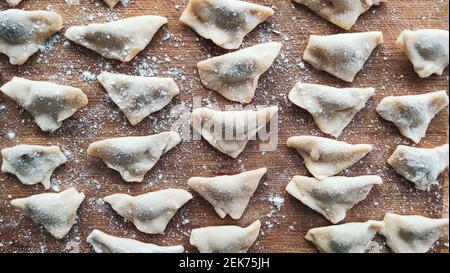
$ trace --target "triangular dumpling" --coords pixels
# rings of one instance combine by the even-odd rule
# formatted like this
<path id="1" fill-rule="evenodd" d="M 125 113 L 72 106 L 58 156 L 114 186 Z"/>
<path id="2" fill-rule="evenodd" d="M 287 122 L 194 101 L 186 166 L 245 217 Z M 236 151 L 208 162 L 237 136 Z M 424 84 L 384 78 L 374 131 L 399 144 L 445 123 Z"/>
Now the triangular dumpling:
<path id="1" fill-rule="evenodd" d="M 55 146 L 50 147 L 34 145 L 19 145 L 14 147 L 2 149 L 1 151 L 2 157 L 2 161 L 1 171 L 5 173 L 10 173 L 16 175 L 21 182 L 26 185 L 32 185 L 40 183 L 48 190 L 50 187 L 50 179 L 55 169 L 67 162 L 67 158 L 61 151 L 59 147 Z"/>
<path id="2" fill-rule="evenodd" d="M 376 110 L 383 119 L 393 122 L 398 128 L 402 135 L 412 140 L 416 143 L 419 143 L 422 138 L 425 137 L 429 124 L 436 114 L 448 105 L 449 99 L 445 91 L 435 92 L 417 95 L 397 96 L 390 96 L 383 99 L 377 107 Z"/>
<path id="3" fill-rule="evenodd" d="M 241 44 L 245 36 L 253 30 L 258 25 L 274 14 L 274 10 L 268 7 L 243 1 L 231 0 L 190 0 L 188 5 L 181 17 L 180 21 L 189 26 L 201 36 L 212 41 L 219 46 L 226 49 L 237 49 Z"/>
<path id="4" fill-rule="evenodd" d="M 80 89 L 68 86 L 65 86 L 43 81 L 33 81 L 21 78 L 16 77 L 2 86 L 0 90 L 32 115 L 36 123 L 42 131 L 53 132 L 61 127 L 63 121 L 70 117 L 80 108 L 86 106 L 88 102 L 88 98 Z"/>
<path id="5" fill-rule="evenodd" d="M 200 78 L 206 88 L 216 91 L 229 100 L 243 103 L 250 103 L 254 96 L 259 78 L 272 64 L 279 53 L 282 45 L 277 42 L 271 42 L 253 46 L 231 53 L 209 59 L 201 62 L 197 64 Z"/>
<path id="6" fill-rule="evenodd" d="M 221 176 L 208 178 L 200 177 L 193 177 L 188 180 L 188 185 L 192 188 L 213 205 L 215 210 L 221 218 L 225 218 L 228 213 L 233 219 L 237 219 L 241 218 L 248 204 L 251 197 L 256 190 L 261 179 L 267 171 L 267 168 L 261 168 L 256 170 L 244 172 L 239 174 L 228 176 Z"/>
<path id="7" fill-rule="evenodd" d="M 190 123 L 195 132 L 202 135 L 204 139 L 208 141 L 212 146 L 221 152 L 236 159 L 244 149 L 249 140 L 253 140 L 256 135 L 272 118 L 278 111 L 278 107 L 274 106 L 268 108 L 264 108 L 257 111 L 216 111 L 205 108 L 200 108 L 193 110 L 191 117 Z"/>
<path id="8" fill-rule="evenodd" d="M 378 5 L 382 2 L 387 2 L 387 0 L 295 0 L 293 1 L 305 5 L 313 11 L 318 15 L 332 23 L 348 31 L 356 22 L 359 16 L 364 13 L 368 10 L 374 5 Z"/>
<path id="9" fill-rule="evenodd" d="M 369 221 L 362 223 L 349 223 L 338 225 L 329 226 L 310 229 L 304 238 L 306 239 L 314 244 L 320 252 L 325 253 L 364 253 L 372 239 L 383 226 L 383 222 L 373 221 Z"/>
<path id="10" fill-rule="evenodd" d="M 139 231 L 149 234 L 163 234 L 168 223 L 179 209 L 193 197 L 189 192 L 181 189 L 167 189 L 134 196 L 123 194 L 114 194 L 103 198 L 104 201 L 111 205 L 114 210 L 120 215 L 134 224 Z"/>
<path id="11" fill-rule="evenodd" d="M 438 239 L 443 236 L 448 236 L 449 230 L 449 218 L 441 219 L 433 219 L 421 216 L 413 215 L 405 216 L 387 213 L 384 218 L 384 226 L 380 232 L 386 239 L 387 244 L 392 251 L 399 253 L 426 253 Z"/>
<path id="12" fill-rule="evenodd" d="M 295 176 L 287 186 L 286 191 L 307 206 L 321 214 L 331 222 L 335 224 L 343 220 L 346 216 L 346 212 L 358 203 L 365 199 L 371 190 L 373 185 L 382 184 L 382 180 L 379 176 L 371 175 L 366 176 L 350 177 L 341 177 L 339 176 L 326 178 L 322 180 L 310 177 L 300 176 Z"/>
<path id="13" fill-rule="evenodd" d="M 381 32 L 363 32 L 359 33 L 349 33 L 324 36 L 311 35 L 302 59 L 307 62 L 317 69 L 325 71 L 342 80 L 348 82 L 352 82 L 357 74 L 361 69 L 370 56 L 372 52 L 379 44 L 383 43 L 383 36 Z"/>
<path id="14" fill-rule="evenodd" d="M 181 142 L 180 136 L 174 132 L 164 132 L 159 134 L 147 136 L 135 137 L 124 137 L 108 139 L 92 143 L 87 150 L 88 155 L 99 158 L 105 162 L 108 167 L 119 172 L 123 179 L 128 182 L 142 182 L 146 173 L 152 169 L 154 165 L 158 162 L 161 156 L 173 148 Z"/>
<path id="15" fill-rule="evenodd" d="M 85 196 L 83 193 L 79 193 L 76 189 L 73 188 L 57 193 L 48 193 L 38 194 L 23 198 L 15 199 L 11 201 L 11 205 L 21 209 L 25 215 L 37 224 L 41 224 L 47 230 L 57 239 L 61 239 L 66 236 L 76 221 L 76 213 Z"/>
<path id="16" fill-rule="evenodd" d="M 433 74 L 442 75 L 443 71 L 449 64 L 449 31 L 436 29 L 423 29 L 415 31 L 405 30 L 401 33 L 396 42 L 397 46 L 404 51 L 407 56 L 412 63 L 416 72 L 422 79 L 430 76 Z"/>
<path id="17" fill-rule="evenodd" d="M 22 0 L 6 0 L 7 3 L 11 6 L 15 6 L 19 4 Z"/>
<path id="18" fill-rule="evenodd" d="M 368 99 L 373 96 L 375 92 L 375 88 L 336 88 L 324 85 L 297 83 L 289 94 L 290 101 L 309 112 L 313 117 L 320 130 L 325 133 L 337 137 L 341 134 L 342 130 L 349 124 L 358 111 L 364 107 Z"/>
<path id="19" fill-rule="evenodd" d="M 90 49 L 98 53 L 102 56 L 106 58 L 119 60 L 123 62 L 129 62 L 141 51 L 149 44 L 155 34 L 161 26 L 167 23 L 167 18 L 158 16 L 137 16 L 101 24 L 92 24 L 85 26 L 75 26 L 68 28 L 65 34 L 66 38 L 74 42 Z"/>
<path id="20" fill-rule="evenodd" d="M 248 250 L 254 243 L 258 237 L 261 224 L 259 219 L 248 227 L 244 228 L 237 226 L 213 226 L 202 228 L 192 229 L 190 239 L 190 244 L 196 247 L 200 253 L 246 253 Z"/>
<path id="21" fill-rule="evenodd" d="M 388 160 L 388 164 L 395 169 L 396 172 L 415 184 L 416 188 L 420 190 L 427 190 L 436 180 L 439 174 L 447 168 L 449 164 L 449 144 L 433 148 L 419 148 L 399 145 Z"/>
<path id="22" fill-rule="evenodd" d="M 91 244 L 96 253 L 184 253 L 184 248 L 182 245 L 172 246 L 160 246 L 153 244 L 149 243 L 145 243 L 137 240 L 127 238 L 123 238 L 110 235 L 96 229 L 91 232 L 87 238 L 87 242 Z"/>
<path id="23" fill-rule="evenodd" d="M 138 76 L 132 76 L 121 74 L 117 74 L 106 72 L 102 72 L 97 78 L 108 93 L 111 98 L 119 107 L 132 125 L 136 125 L 149 115 L 160 110 L 172 101 L 173 97 L 179 94 L 179 89 L 174 80 L 170 78 L 142 77 Z"/>
<path id="24" fill-rule="evenodd" d="M 107 7 L 113 8 L 116 4 L 120 2 L 122 0 L 102 0 L 109 6 Z"/>
<path id="25" fill-rule="evenodd" d="M 304 163 L 309 172 L 316 178 L 320 179 L 335 175 L 353 165 L 367 154 L 372 151 L 372 145 L 366 144 L 349 144 L 344 142 L 321 137 L 307 136 L 297 136 L 291 137 L 287 140 L 287 146 L 296 149 L 304 159 Z"/>
<path id="26" fill-rule="evenodd" d="M 29 11 L 14 9 L 9 9 L 4 11 L 0 11 L 0 52 L 8 56 L 9 58 L 9 62 L 14 65 L 22 65 L 28 60 L 30 56 L 37 52 L 41 48 L 45 41 L 62 28 L 63 21 L 61 16 L 54 12 L 41 10 Z"/>

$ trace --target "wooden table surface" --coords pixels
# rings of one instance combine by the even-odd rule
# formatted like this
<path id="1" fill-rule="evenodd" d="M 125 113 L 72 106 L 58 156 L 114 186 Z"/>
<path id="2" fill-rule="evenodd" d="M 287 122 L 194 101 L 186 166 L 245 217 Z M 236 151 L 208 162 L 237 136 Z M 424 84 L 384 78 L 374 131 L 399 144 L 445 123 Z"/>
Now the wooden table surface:
<path id="1" fill-rule="evenodd" d="M 126 184 L 116 172 L 107 168 L 101 161 L 87 156 L 86 149 L 93 141 L 111 137 L 147 135 L 169 130 L 179 118 L 179 105 L 191 109 L 194 97 L 201 97 L 202 106 L 230 105 L 229 101 L 202 86 L 196 68 L 197 61 L 225 53 L 211 42 L 200 37 L 178 20 L 188 0 L 135 0 L 124 6 L 120 4 L 111 11 L 99 0 L 81 0 L 79 5 L 70 5 L 62 0 L 24 0 L 19 8 L 54 10 L 64 17 L 64 29 L 49 42 L 23 66 L 10 66 L 5 55 L 0 56 L 0 84 L 4 84 L 14 76 L 37 80 L 47 80 L 81 88 L 89 98 L 89 105 L 66 121 L 60 130 L 52 134 L 41 132 L 28 114 L 2 93 L 0 97 L 0 148 L 23 144 L 59 145 L 68 156 L 69 161 L 54 172 L 52 191 L 74 187 L 85 193 L 86 197 L 78 212 L 79 219 L 65 239 L 57 240 L 9 205 L 11 199 L 45 192 L 42 185 L 24 186 L 12 175 L 0 174 L 0 252 L 92 252 L 85 238 L 95 228 L 111 234 L 164 245 L 183 244 L 190 253 L 196 251 L 189 243 L 189 233 L 191 229 L 204 226 L 229 224 L 245 226 L 258 219 L 262 222 L 261 234 L 250 252 L 315 252 L 315 247 L 303 238 L 309 229 L 330 224 L 327 220 L 286 193 L 284 188 L 294 175 L 309 175 L 299 155 L 285 145 L 287 138 L 296 135 L 325 135 L 320 132 L 307 112 L 291 104 L 286 96 L 296 81 L 325 84 L 341 87 L 375 87 L 377 93 L 356 116 L 338 139 L 352 143 L 374 143 L 374 151 L 342 174 L 350 176 L 376 174 L 383 178 L 384 184 L 374 187 L 368 198 L 351 209 L 343 222 L 380 220 L 386 212 L 423 215 L 437 218 L 448 214 L 448 174 L 440 175 L 438 184 L 429 191 L 419 191 L 388 167 L 386 160 L 399 144 L 414 145 L 410 141 L 402 137 L 394 125 L 383 120 L 375 113 L 375 107 L 384 96 L 414 94 L 448 89 L 449 73 L 445 70 L 444 75 L 421 79 L 414 73 L 412 66 L 406 57 L 394 44 L 402 29 L 435 28 L 448 29 L 448 0 L 392 0 L 363 14 L 351 32 L 366 31 L 383 31 L 385 43 L 376 49 L 353 84 L 347 84 L 302 62 L 301 58 L 310 34 L 324 35 L 345 32 L 317 16 L 304 7 L 287 0 L 250 1 L 270 6 L 276 10 L 275 16 L 259 26 L 245 38 L 244 47 L 271 40 L 283 42 L 283 50 L 272 67 L 260 79 L 253 105 L 276 105 L 280 108 L 279 123 L 279 144 L 276 152 L 259 152 L 259 141 L 251 141 L 238 159 L 232 159 L 218 152 L 204 141 L 185 141 L 163 157 L 141 184 Z M 187 178 L 194 176 L 212 176 L 237 173 L 266 166 L 269 170 L 252 199 L 244 215 L 240 220 L 220 219 L 209 203 L 197 195 L 178 212 L 169 224 L 164 235 L 149 235 L 141 233 L 130 222 L 126 222 L 100 199 L 112 193 L 127 193 L 135 195 L 171 187 L 188 189 Z M 71 25 L 101 22 L 143 14 L 167 16 L 168 24 L 159 31 L 147 48 L 128 64 L 105 59 L 90 51 L 65 40 L 62 34 Z M 103 70 L 136 75 L 174 77 L 182 92 L 168 107 L 146 119 L 137 126 L 131 126 L 94 77 Z M 418 147 L 430 147 L 448 143 L 448 107 L 433 118 L 426 136 Z M 369 250 L 376 253 L 388 251 L 382 237 L 377 237 Z M 444 238 L 433 247 L 432 252 L 448 252 L 448 239 Z M 269 201 L 273 197 L 281 197 L 285 200 L 278 208 Z M 9 8 L 0 0 L 0 11 Z"/>

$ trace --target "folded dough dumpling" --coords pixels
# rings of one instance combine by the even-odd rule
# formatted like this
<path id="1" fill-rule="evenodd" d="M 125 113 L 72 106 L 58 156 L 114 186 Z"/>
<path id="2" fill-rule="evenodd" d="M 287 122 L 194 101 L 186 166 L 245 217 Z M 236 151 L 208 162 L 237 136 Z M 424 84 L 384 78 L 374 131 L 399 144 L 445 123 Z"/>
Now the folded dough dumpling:
<path id="1" fill-rule="evenodd" d="M 366 144 L 351 144 L 344 142 L 321 137 L 307 136 L 295 136 L 289 138 L 287 141 L 287 146 L 296 149 L 304 159 L 304 163 L 309 172 L 315 177 L 319 179 L 325 178 L 337 174 L 353 165 L 373 150 L 372 145 Z"/>
<path id="2" fill-rule="evenodd" d="M 116 4 L 120 2 L 122 0 L 102 0 L 109 6 L 107 7 L 113 8 Z"/>
<path id="3" fill-rule="evenodd" d="M 141 51 L 149 44 L 155 34 L 161 26 L 167 23 L 167 18 L 158 16 L 137 16 L 101 24 L 92 24 L 85 26 L 74 26 L 67 29 L 65 33 L 66 38 L 74 42 L 90 49 L 98 53 L 105 58 L 119 60 L 123 62 L 129 62 Z"/>
<path id="4" fill-rule="evenodd" d="M 369 221 L 362 223 L 349 223 L 338 225 L 329 226 L 310 229 L 304 238 L 306 239 L 314 244 L 320 252 L 325 253 L 365 253 L 368 246 L 371 241 L 383 226 L 383 222 L 373 221 Z"/>
<path id="5" fill-rule="evenodd" d="M 142 182 L 147 172 L 150 171 L 159 160 L 161 156 L 169 151 L 181 142 L 180 136 L 174 132 L 163 132 L 163 133 L 147 136 L 112 138 L 92 143 L 87 150 L 88 155 L 100 158 L 110 168 L 119 172 L 123 179 L 128 182 Z"/>
<path id="6" fill-rule="evenodd" d="M 61 151 L 59 147 L 55 146 L 24 145 L 20 145 L 10 148 L 5 148 L 1 150 L 2 158 L 1 172 L 13 174 L 25 185 L 34 185 L 40 183 L 47 189 L 49 189 L 51 184 L 50 179 L 55 169 L 67 162 L 67 158 Z"/>
<path id="7" fill-rule="evenodd" d="M 407 56 L 412 63 L 416 72 L 422 79 L 430 76 L 433 74 L 442 75 L 443 71 L 449 64 L 449 31 L 437 29 L 423 29 L 415 31 L 405 30 L 401 33 L 396 42 L 397 46 L 404 51 Z"/>
<path id="8" fill-rule="evenodd" d="M 21 78 L 16 77 L 2 86 L 0 90 L 33 116 L 36 123 L 42 131 L 50 132 L 54 132 L 62 126 L 62 122 L 70 117 L 80 108 L 86 106 L 88 102 L 88 98 L 80 89 L 68 86 L 60 85 L 49 82 L 41 81 L 33 81 Z"/>
<path id="9" fill-rule="evenodd" d="M 383 119 L 393 122 L 398 128 L 402 135 L 412 140 L 416 143 L 419 143 L 423 137 L 425 137 L 428 126 L 434 116 L 448 105 L 449 99 L 445 91 L 437 91 L 439 92 L 434 92 L 417 95 L 397 96 L 390 96 L 383 99 L 377 107 L 376 110 Z"/>
<path id="10" fill-rule="evenodd" d="M 440 237 L 448 236 L 449 232 L 449 218 L 441 219 L 435 219 L 414 215 L 409 215 L 405 216 L 387 213 L 384 218 L 384 226 L 380 232 L 386 239 L 387 244 L 392 251 L 399 253 L 426 253 Z"/>
<path id="11" fill-rule="evenodd" d="M 23 198 L 15 199 L 11 201 L 11 205 L 22 210 L 25 216 L 29 217 L 34 222 L 43 226 L 53 236 L 57 239 L 61 239 L 66 236 L 76 221 L 76 213 L 85 196 L 83 193 L 79 193 L 76 189 L 72 188 L 58 193 L 48 193 L 38 194 Z"/>
<path id="12" fill-rule="evenodd" d="M 19 3 L 23 1 L 21 0 L 6 0 L 7 3 L 11 6 L 15 6 L 19 4 Z"/>
<path id="13" fill-rule="evenodd" d="M 430 186 L 436 182 L 437 178 L 449 165 L 449 145 L 447 144 L 433 148 L 419 148 L 399 145 L 387 161 L 390 166 L 395 169 L 396 172 L 408 180 L 415 184 L 416 188 L 420 190 L 427 190 Z"/>
<path id="14" fill-rule="evenodd" d="M 96 229 L 91 232 L 87 238 L 87 242 L 91 244 L 96 253 L 184 253 L 184 248 L 182 245 L 172 246 L 160 246 L 153 244 L 149 243 L 145 243 L 137 240 L 127 238 L 123 238 L 110 235 Z"/>
<path id="15" fill-rule="evenodd" d="M 259 234 L 261 224 L 259 219 L 248 227 L 244 228 L 237 226 L 213 226 L 202 228 L 192 229 L 190 239 L 190 244 L 196 247 L 200 253 L 246 253 L 250 247 L 254 244 Z"/>
<path id="16" fill-rule="evenodd" d="M 382 184 L 382 180 L 379 176 L 371 175 L 366 176 L 350 177 L 345 177 L 339 176 L 326 178 L 322 180 L 310 177 L 300 176 L 294 176 L 290 183 L 286 186 L 286 191 L 307 206 L 323 215 L 327 219 L 334 224 L 343 220 L 346 216 L 346 212 L 358 203 L 365 199 L 374 185 Z"/>
<path id="17" fill-rule="evenodd" d="M 313 84 L 297 83 L 289 94 L 289 100 L 296 105 L 308 111 L 313 117 L 315 122 L 322 132 L 338 137 L 346 126 L 350 123 L 358 111 L 365 107 L 367 101 L 375 94 L 375 88 L 336 88 L 323 85 Z"/>
<path id="18" fill-rule="evenodd" d="M 250 103 L 254 96 L 259 78 L 264 72 L 268 70 L 279 53 L 282 45 L 277 42 L 269 42 L 250 47 L 231 53 L 205 60 L 197 64 L 200 78 L 204 86 L 217 92 L 229 100 L 243 103 Z"/>
<path id="19" fill-rule="evenodd" d="M 117 104 L 132 125 L 136 125 L 149 115 L 162 109 L 172 101 L 173 97 L 179 94 L 179 89 L 174 80 L 170 78 L 144 77 L 110 73 L 108 72 L 102 72 L 97 78 L 116 105 Z"/>
<path id="20" fill-rule="evenodd" d="M 235 49 L 239 48 L 245 36 L 253 30 L 258 25 L 274 14 L 274 10 L 268 7 L 243 1 L 233 0 L 190 0 L 188 5 L 181 17 L 180 21 L 189 26 L 201 36 L 212 41 L 219 46 L 226 49 Z"/>
<path id="21" fill-rule="evenodd" d="M 179 209 L 193 197 L 189 192 L 181 189 L 166 189 L 136 196 L 132 196 L 127 194 L 115 194 L 104 197 L 103 200 L 109 204 L 119 215 L 132 222 L 139 231 L 149 234 L 163 234 L 168 223 Z"/>
<path id="22" fill-rule="evenodd" d="M 348 82 L 352 82 L 359 71 L 361 70 L 375 48 L 379 45 L 383 43 L 383 34 L 380 32 L 362 32 L 358 33 L 349 33 L 324 36 L 311 35 L 302 59 L 307 62 L 317 69 L 325 71 L 342 80 Z"/>
<path id="23" fill-rule="evenodd" d="M 387 0 L 295 0 L 293 1 L 305 5 L 313 11 L 318 15 L 330 22 L 348 31 L 356 22 L 359 16 L 364 13 L 368 10 L 374 5 L 378 5 L 382 2 L 387 2 Z"/>
<path id="24" fill-rule="evenodd" d="M 240 219 L 242 216 L 248 204 L 251 197 L 256 190 L 261 179 L 267 171 L 267 168 L 261 168 L 256 170 L 244 172 L 239 174 L 229 176 L 228 175 L 208 178 L 202 177 L 193 177 L 188 180 L 188 185 L 192 188 L 213 205 L 215 210 L 220 217 L 224 219 L 228 213 L 233 219 Z"/>
<path id="25" fill-rule="evenodd" d="M 62 28 L 63 21 L 61 16 L 54 12 L 41 10 L 29 11 L 14 9 L 9 9 L 4 11 L 0 11 L 0 52 L 8 56 L 9 58 L 9 62 L 14 65 L 22 65 L 28 60 L 30 56 L 37 52 L 43 45 L 45 41 Z"/>
<path id="26" fill-rule="evenodd" d="M 249 140 L 254 139 L 257 133 L 272 119 L 274 115 L 278 113 L 278 107 L 274 106 L 273 107 L 265 108 L 255 111 L 250 110 L 242 111 L 217 111 L 206 108 L 200 108 L 193 110 L 191 117 L 190 123 L 194 130 L 202 135 L 202 137 L 206 140 L 215 148 L 221 152 L 230 156 L 236 158 L 241 154 Z"/>

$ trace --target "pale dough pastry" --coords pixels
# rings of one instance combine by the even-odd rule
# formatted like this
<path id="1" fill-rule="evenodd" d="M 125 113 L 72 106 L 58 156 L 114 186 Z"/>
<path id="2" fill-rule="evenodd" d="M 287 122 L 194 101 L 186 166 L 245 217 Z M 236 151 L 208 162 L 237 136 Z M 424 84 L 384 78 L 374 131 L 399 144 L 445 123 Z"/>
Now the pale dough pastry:
<path id="1" fill-rule="evenodd" d="M 61 151 L 59 147 L 55 146 L 50 147 L 34 145 L 20 145 L 10 148 L 5 148 L 1 150 L 2 157 L 2 161 L 1 171 L 5 173 L 10 173 L 16 175 L 21 182 L 26 185 L 33 185 L 41 182 L 45 189 L 49 189 L 51 184 L 50 179 L 55 169 L 67 162 L 67 158 Z"/>
<path id="2" fill-rule="evenodd" d="M 11 6 L 15 6 L 19 4 L 19 3 L 23 1 L 21 0 L 6 0 L 7 3 Z"/>
<path id="3" fill-rule="evenodd" d="M 113 8 L 116 4 L 120 2 L 122 0 L 102 0 L 109 6 L 107 7 Z"/>

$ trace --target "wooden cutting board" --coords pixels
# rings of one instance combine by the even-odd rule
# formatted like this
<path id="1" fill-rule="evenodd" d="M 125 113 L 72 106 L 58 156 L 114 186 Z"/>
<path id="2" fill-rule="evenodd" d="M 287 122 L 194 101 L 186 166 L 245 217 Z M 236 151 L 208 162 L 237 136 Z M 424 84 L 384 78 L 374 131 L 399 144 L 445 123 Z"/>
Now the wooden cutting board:
<path id="1" fill-rule="evenodd" d="M 440 175 L 438 185 L 427 192 L 419 191 L 388 167 L 386 160 L 399 144 L 412 145 L 410 141 L 401 136 L 395 126 L 379 118 L 374 109 L 384 96 L 414 94 L 448 89 L 449 72 L 445 70 L 444 75 L 421 79 L 414 73 L 412 66 L 405 56 L 394 44 L 402 29 L 435 28 L 448 29 L 448 0 L 392 0 L 363 14 L 351 32 L 366 31 L 382 31 L 386 43 L 376 49 L 353 84 L 347 84 L 302 62 L 301 58 L 310 34 L 326 35 L 345 32 L 320 18 L 304 7 L 287 0 L 282 1 L 268 0 L 254 2 L 270 6 L 276 10 L 276 14 L 246 37 L 243 47 L 272 40 L 282 42 L 284 46 L 281 53 L 270 70 L 261 77 L 253 105 L 276 105 L 280 108 L 279 127 L 279 144 L 276 152 L 259 152 L 259 142 L 252 141 L 238 159 L 232 159 L 218 152 L 204 141 L 185 141 L 163 157 L 141 184 L 126 184 L 121 177 L 98 160 L 87 156 L 86 149 L 93 141 L 113 137 L 155 134 L 167 130 L 179 119 L 175 106 L 181 105 L 191 109 L 194 97 L 201 97 L 202 106 L 224 106 L 231 104 L 219 95 L 204 88 L 199 80 L 196 63 L 209 57 L 226 53 L 211 42 L 200 37 L 178 20 L 188 0 L 135 0 L 110 10 L 100 1 L 80 0 L 80 5 L 70 5 L 62 0 L 40 1 L 24 0 L 19 8 L 53 10 L 64 16 L 64 29 L 74 25 L 101 22 L 138 15 L 165 15 L 169 21 L 157 34 L 148 47 L 128 64 L 105 59 L 90 51 L 65 40 L 61 32 L 23 66 L 11 66 L 4 55 L 0 56 L 0 85 L 16 76 L 37 80 L 48 80 L 81 88 L 89 98 L 89 105 L 65 122 L 62 128 L 53 134 L 42 133 L 33 122 L 30 115 L 21 109 L 10 99 L 0 93 L 0 148 L 23 144 L 59 145 L 67 153 L 69 162 L 55 171 L 53 178 L 54 190 L 74 187 L 87 195 L 78 212 L 79 220 L 65 239 L 56 240 L 9 205 L 11 199 L 45 192 L 41 185 L 23 186 L 15 176 L 0 174 L 0 252 L 88 252 L 93 251 L 86 242 L 87 235 L 95 228 L 114 235 L 133 238 L 162 245 L 183 244 L 189 252 L 197 251 L 189 245 L 190 229 L 207 226 L 231 224 L 245 226 L 259 218 L 263 224 L 261 234 L 250 252 L 315 252 L 315 247 L 304 239 L 307 229 L 331 224 L 327 220 L 286 193 L 284 188 L 294 175 L 308 175 L 300 156 L 284 144 L 288 137 L 302 134 L 323 136 L 307 112 L 291 104 L 286 96 L 296 81 L 325 84 L 341 87 L 376 87 L 376 94 L 358 114 L 339 139 L 352 143 L 372 143 L 375 147 L 373 152 L 345 172 L 349 176 L 376 174 L 383 178 L 384 184 L 374 187 L 368 198 L 350 210 L 344 222 L 380 220 L 386 212 L 405 214 L 416 214 L 437 218 L 448 214 L 448 175 Z M 187 178 L 194 176 L 213 176 L 236 173 L 266 166 L 268 170 L 241 220 L 220 219 L 209 204 L 197 195 L 177 213 L 168 226 L 164 235 L 148 235 L 138 232 L 134 226 L 117 215 L 101 198 L 112 193 L 127 193 L 135 195 L 171 187 L 187 189 Z M 131 126 L 94 77 L 103 70 L 136 75 L 174 77 L 182 92 L 168 107 L 135 126 Z M 426 137 L 418 147 L 431 147 L 448 143 L 448 108 L 438 114 L 431 123 Z M 381 237 L 370 247 L 373 252 L 388 251 Z M 447 238 L 433 246 L 432 252 L 448 252 Z M 9 8 L 1 0 L 0 10 Z M 274 198 L 285 202 L 270 203 Z"/>

